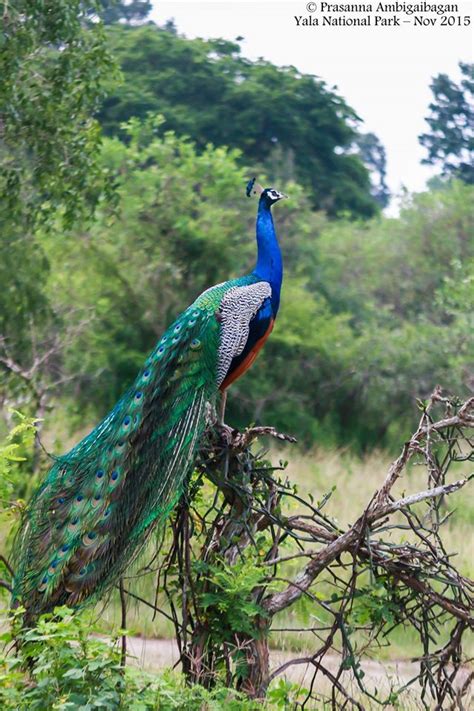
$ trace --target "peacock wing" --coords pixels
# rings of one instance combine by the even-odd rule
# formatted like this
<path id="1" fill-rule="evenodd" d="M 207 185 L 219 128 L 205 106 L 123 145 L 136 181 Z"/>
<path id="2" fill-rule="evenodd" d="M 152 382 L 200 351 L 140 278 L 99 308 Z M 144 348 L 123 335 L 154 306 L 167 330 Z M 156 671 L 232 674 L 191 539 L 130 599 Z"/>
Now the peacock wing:
<path id="1" fill-rule="evenodd" d="M 272 292 L 270 284 L 264 281 L 259 281 L 252 284 L 232 287 L 223 295 L 218 312 L 218 318 L 221 324 L 220 342 L 218 352 L 218 385 L 221 385 L 229 371 L 232 361 L 243 352 L 248 342 L 251 323 L 260 308 L 271 296 Z"/>

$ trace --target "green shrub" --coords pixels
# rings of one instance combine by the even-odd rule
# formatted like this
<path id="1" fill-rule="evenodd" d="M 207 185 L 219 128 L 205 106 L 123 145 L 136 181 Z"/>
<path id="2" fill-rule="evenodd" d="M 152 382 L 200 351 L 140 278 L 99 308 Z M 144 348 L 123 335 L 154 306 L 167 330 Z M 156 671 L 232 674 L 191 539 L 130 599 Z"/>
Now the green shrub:
<path id="1" fill-rule="evenodd" d="M 209 691 L 198 685 L 187 687 L 181 674 L 168 672 L 152 675 L 131 666 L 122 669 L 120 662 L 120 651 L 116 638 L 109 642 L 94 635 L 94 628 L 87 616 L 74 614 L 67 607 L 60 607 L 52 614 L 42 615 L 35 629 L 20 630 L 22 608 L 15 611 L 11 630 L 1 637 L 8 647 L 18 641 L 17 652 L 0 653 L 0 708 L 7 710 L 56 711 L 70 709 L 76 711 L 90 711 L 98 709 L 145 711 L 155 709 L 162 711 L 251 711 L 261 708 L 261 704 L 246 700 L 238 692 L 219 686 Z"/>

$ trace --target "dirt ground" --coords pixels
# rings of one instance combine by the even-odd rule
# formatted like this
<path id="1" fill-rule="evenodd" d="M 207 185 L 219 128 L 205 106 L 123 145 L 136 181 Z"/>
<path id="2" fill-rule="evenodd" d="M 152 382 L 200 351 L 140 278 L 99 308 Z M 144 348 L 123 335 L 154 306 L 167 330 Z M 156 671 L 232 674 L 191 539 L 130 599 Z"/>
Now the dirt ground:
<path id="1" fill-rule="evenodd" d="M 368 659 L 360 664 L 365 674 L 364 683 L 373 694 L 377 688 L 378 698 L 386 697 L 392 688 L 399 688 L 406 684 L 418 674 L 418 664 L 406 660 L 383 662 Z M 130 637 L 127 642 L 128 652 L 133 658 L 133 663 L 147 670 L 154 670 L 172 667 L 179 661 L 178 649 L 175 640 L 157 639 L 149 639 L 138 637 Z M 307 663 L 289 666 L 283 674 L 285 678 L 306 688 L 310 685 L 314 669 Z M 402 706 L 396 707 L 405 711 L 412 711 L 425 708 L 420 699 L 420 687 L 416 684 L 402 696 Z M 304 655 L 272 650 L 270 654 L 270 664 L 272 671 L 290 659 Z M 324 664 L 331 673 L 337 672 L 340 661 L 338 655 L 326 655 Z M 345 678 L 341 679 L 353 693 L 355 697 L 359 696 L 357 686 L 350 672 L 344 672 Z M 329 690 L 330 685 L 323 675 L 318 675 L 315 687 L 322 694 Z M 455 706 L 461 711 L 473 708 L 474 702 L 472 692 L 463 699 L 464 706 Z M 463 668 L 458 675 L 457 686 L 461 687 L 471 672 L 468 668 Z"/>

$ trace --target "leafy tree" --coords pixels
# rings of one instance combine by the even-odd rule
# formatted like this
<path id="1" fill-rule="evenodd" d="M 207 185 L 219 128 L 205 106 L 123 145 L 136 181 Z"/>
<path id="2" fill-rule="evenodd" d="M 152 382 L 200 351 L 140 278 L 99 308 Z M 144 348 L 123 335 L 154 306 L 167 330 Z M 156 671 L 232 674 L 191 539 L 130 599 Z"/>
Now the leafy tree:
<path id="1" fill-rule="evenodd" d="M 253 241 L 247 237 L 252 228 L 249 212 L 236 209 L 236 195 L 241 195 L 241 202 L 246 201 L 244 177 L 236 164 L 236 154 L 223 149 L 207 149 L 198 155 L 192 144 L 171 134 L 158 135 L 160 120 L 152 119 L 144 125 L 134 119 L 127 129 L 128 143 L 113 138 L 104 142 L 103 161 L 108 170 L 115 175 L 120 196 L 120 219 L 114 219 L 112 210 L 105 211 L 97 224 L 64 236 L 60 243 L 52 236 L 43 235 L 41 242 L 52 268 L 48 292 L 59 313 L 70 313 L 69 326 L 87 322 L 67 351 L 65 372 L 84 374 L 75 387 L 75 396 L 102 412 L 114 403 L 141 365 L 144 355 L 171 320 L 206 287 L 236 273 L 253 251 Z"/>
<path id="2" fill-rule="evenodd" d="M 447 287 L 447 277 L 461 287 L 472 251 L 470 232 L 472 188 L 456 182 L 447 189 L 419 196 L 409 202 L 398 219 L 377 219 L 371 222 L 332 221 L 313 211 L 302 187 L 292 183 L 279 185 L 292 198 L 276 209 L 275 216 L 284 254 L 285 274 L 281 311 L 271 339 L 250 372 L 233 386 L 228 405 L 230 422 L 241 427 L 250 421 L 274 423 L 284 431 L 298 431 L 300 441 L 334 444 L 351 441 L 360 448 L 398 441 L 410 425 L 407 413 L 413 412 L 414 394 L 423 397 L 438 381 L 462 394 L 469 385 L 468 297 L 454 297 L 454 287 Z M 96 224 L 65 237 L 60 243 L 46 235 L 41 242 L 51 266 L 47 292 L 57 312 L 71 314 L 68 328 L 77 335 L 64 354 L 64 373 L 79 374 L 73 385 L 61 391 L 73 395 L 82 428 L 87 404 L 91 420 L 106 412 L 134 376 L 148 351 L 172 319 L 206 287 L 254 268 L 254 209 L 244 195 L 245 175 L 238 165 L 238 152 L 209 147 L 200 152 L 192 143 L 164 130 L 160 119 L 134 120 L 128 125 L 126 144 L 116 138 L 104 140 L 103 161 L 116 178 L 122 206 L 119 220 L 104 211 Z M 460 273 L 452 264 L 462 264 Z"/>
<path id="3" fill-rule="evenodd" d="M 390 200 L 390 192 L 386 183 L 386 152 L 383 145 L 374 133 L 359 134 L 356 142 L 361 160 L 371 173 L 372 190 L 372 194 L 376 201 L 382 208 L 387 206 Z"/>
<path id="4" fill-rule="evenodd" d="M 368 224 L 331 224 L 324 229 L 319 240 L 318 288 L 322 289 L 333 313 L 349 314 L 354 338 L 346 354 L 345 369 L 334 372 L 325 387 L 337 397 L 332 405 L 338 412 L 336 419 L 340 432 L 352 433 L 360 443 L 390 442 L 398 438 L 409 425 L 402 411 L 408 412 L 415 392 L 418 397 L 425 397 L 437 382 L 461 393 L 468 392 L 472 370 L 467 352 L 474 347 L 470 330 L 464 333 L 464 344 L 453 336 L 469 315 L 468 299 L 460 300 L 454 314 L 450 315 L 439 294 L 446 292 L 446 278 L 463 279 L 454 265 L 461 263 L 465 272 L 473 254 L 473 245 L 469 236 L 472 230 L 472 188 L 455 181 L 450 188 L 416 196 L 408 202 L 398 219 L 375 220 Z M 325 408 L 326 403 L 322 397 L 318 404 Z"/>
<path id="5" fill-rule="evenodd" d="M 439 166 L 444 177 L 456 177 L 469 184 L 474 184 L 474 64 L 460 62 L 461 80 L 458 84 L 445 74 L 439 74 L 432 81 L 431 88 L 433 95 L 433 102 L 429 105 L 430 115 L 426 118 L 430 131 L 419 136 L 420 144 L 427 149 L 428 156 L 422 161 L 426 164 Z"/>
<path id="6" fill-rule="evenodd" d="M 99 0 L 100 4 L 100 16 L 104 24 L 108 25 L 123 21 L 130 24 L 135 23 L 139 23 L 145 21 L 152 9 L 152 3 L 148 0 Z"/>
<path id="7" fill-rule="evenodd" d="M 87 26 L 85 20 L 91 5 L 80 0 L 60 0 L 52 6 L 30 0 L 20 0 L 14 3 L 1 2 L 3 29 L 0 57 L 0 104 L 1 108 L 0 157 L 0 220 L 3 234 L 9 235 L 12 223 L 21 224 L 23 231 L 30 228 L 38 221 L 44 222 L 60 209 L 65 226 L 70 226 L 73 220 L 94 210 L 107 182 L 97 160 L 100 137 L 99 127 L 92 115 L 103 95 L 105 77 L 109 77 L 114 66 L 105 44 L 105 37 L 100 22 Z"/>
<path id="8" fill-rule="evenodd" d="M 107 135 L 120 135 L 120 125 L 134 116 L 144 119 L 148 111 L 164 115 L 166 128 L 191 137 L 201 151 L 209 143 L 237 148 L 242 152 L 242 164 L 272 166 L 272 176 L 297 180 L 311 192 L 313 205 L 333 215 L 343 211 L 367 217 L 377 212 L 377 204 L 371 196 L 368 172 L 359 157 L 350 151 L 357 134 L 354 125 L 358 120 L 354 111 L 322 81 L 311 75 L 302 74 L 293 67 L 278 67 L 262 59 L 254 62 L 242 57 L 238 43 L 222 40 L 190 40 L 150 24 L 141 28 L 115 27 L 110 31 L 111 45 L 121 65 L 125 80 L 122 86 L 111 91 L 98 115 Z M 275 171 L 275 151 L 279 157 L 280 170 Z"/>
<path id="9" fill-rule="evenodd" d="M 3 29 L 0 42 L 0 211 L 0 371 L 1 400 L 34 397 L 36 413 L 42 399 L 32 373 L 38 374 L 39 364 L 57 369 L 59 354 L 55 348 L 55 359 L 45 357 L 50 352 L 51 338 L 61 321 L 47 290 L 50 265 L 38 231 L 72 227 L 73 222 L 90 218 L 104 194 L 112 203 L 113 187 L 100 159 L 100 126 L 92 115 L 103 95 L 105 79 L 114 76 L 115 66 L 106 47 L 106 38 L 100 23 L 87 21 L 97 4 L 77 0 L 40 3 L 29 0 L 0 3 Z M 41 391 L 46 383 L 43 367 Z"/>

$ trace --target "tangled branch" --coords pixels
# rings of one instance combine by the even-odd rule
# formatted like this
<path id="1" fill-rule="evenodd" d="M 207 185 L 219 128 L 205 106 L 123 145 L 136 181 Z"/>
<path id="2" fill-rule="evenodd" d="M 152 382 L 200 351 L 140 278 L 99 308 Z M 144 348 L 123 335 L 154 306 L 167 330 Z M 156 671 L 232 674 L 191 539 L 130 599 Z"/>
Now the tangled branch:
<path id="1" fill-rule="evenodd" d="M 224 426 L 211 428 L 199 456 L 197 473 L 173 520 L 171 541 L 165 541 L 156 558 L 159 588 L 165 591 L 176 632 L 184 672 L 190 680 L 211 687 L 223 673 L 226 682 L 254 697 L 263 697 L 271 680 L 287 671 L 290 666 L 304 664 L 312 666 L 315 675 L 302 705 L 321 697 L 316 681 L 319 674 L 325 676 L 332 688 L 332 708 L 367 708 L 364 698 L 381 703 L 364 682 L 360 664 L 363 656 L 384 643 L 396 627 L 412 627 L 418 634 L 423 654 L 419 657 L 421 697 L 426 707 L 446 708 L 446 703 L 457 704 L 470 690 L 460 672 L 463 663 L 462 642 L 466 630 L 473 627 L 474 584 L 454 567 L 442 539 L 446 500 L 467 486 L 472 474 L 449 482 L 448 475 L 454 463 L 474 460 L 474 449 L 468 432 L 474 427 L 474 397 L 462 404 L 445 398 L 437 388 L 423 408 L 418 428 L 389 469 L 384 480 L 354 522 L 344 529 L 326 512 L 330 494 L 317 503 L 299 495 L 279 466 L 275 468 L 251 447 L 262 435 L 294 441 L 270 428 L 250 428 L 241 433 Z M 302 598 L 310 600 L 326 622 L 319 628 L 308 626 L 307 631 L 320 642 L 315 652 L 291 659 L 270 672 L 268 644 L 275 622 Z M 426 488 L 397 498 L 392 492 L 397 480 L 414 464 L 425 466 Z M 330 670 L 324 660 L 330 652 L 341 660 L 337 674 Z M 442 407 L 442 417 L 433 418 Z M 444 639 L 439 630 L 449 630 Z"/>

